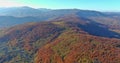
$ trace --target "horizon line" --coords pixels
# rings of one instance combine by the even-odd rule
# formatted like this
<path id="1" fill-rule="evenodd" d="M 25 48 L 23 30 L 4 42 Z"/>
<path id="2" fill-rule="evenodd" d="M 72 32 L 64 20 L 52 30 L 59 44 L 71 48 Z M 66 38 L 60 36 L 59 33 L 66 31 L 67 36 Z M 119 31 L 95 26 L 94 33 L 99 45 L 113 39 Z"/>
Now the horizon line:
<path id="1" fill-rule="evenodd" d="M 72 9 L 85 10 L 95 11 L 106 12 L 120 12 L 120 10 L 101 10 L 91 9 L 87 9 L 75 8 L 51 8 L 39 7 L 26 6 L 12 6 L 8 7 L 10 6 L 6 7 L 7 6 L 3 7 L 4 6 L 0 7 L 1 8 L 15 8 L 20 7 L 18 8 L 23 7 L 27 7 L 25 8 L 29 7 L 27 8 L 40 9 L 40 8 L 43 9 L 41 8 L 46 9 L 56 10 L 67 9 Z"/>

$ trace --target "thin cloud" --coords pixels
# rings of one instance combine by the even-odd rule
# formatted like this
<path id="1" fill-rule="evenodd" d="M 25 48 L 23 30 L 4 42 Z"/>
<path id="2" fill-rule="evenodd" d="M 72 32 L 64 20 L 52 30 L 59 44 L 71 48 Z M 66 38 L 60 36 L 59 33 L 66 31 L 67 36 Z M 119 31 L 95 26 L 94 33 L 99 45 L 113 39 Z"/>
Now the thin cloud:
<path id="1" fill-rule="evenodd" d="M 0 0 L 0 7 L 15 7 L 22 6 L 24 5 L 15 1 L 7 0 L 1 0 L 3 1 Z"/>

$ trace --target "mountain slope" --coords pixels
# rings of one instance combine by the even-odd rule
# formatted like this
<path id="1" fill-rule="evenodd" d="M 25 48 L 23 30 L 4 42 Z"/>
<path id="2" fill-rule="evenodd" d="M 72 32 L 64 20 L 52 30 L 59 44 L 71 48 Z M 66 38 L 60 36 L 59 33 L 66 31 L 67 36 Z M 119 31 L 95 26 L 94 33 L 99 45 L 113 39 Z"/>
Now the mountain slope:
<path id="1" fill-rule="evenodd" d="M 68 30 L 63 33 L 56 39 L 52 42 L 39 49 L 39 51 L 38 51 L 35 59 L 35 63 L 119 63 L 120 61 L 120 55 L 119 57 L 120 53 L 118 52 L 120 52 L 120 48 L 116 46 L 118 46 L 119 43 L 120 45 L 120 40 L 105 38 L 97 37 L 90 35 L 84 33 L 84 34 L 79 31 L 76 32 L 75 30 Z"/>
<path id="2" fill-rule="evenodd" d="M 21 63 L 41 63 L 39 62 L 46 63 L 68 63 L 72 62 L 72 63 L 76 62 L 77 63 L 81 62 L 85 63 L 86 62 L 91 63 L 89 62 L 96 63 L 94 62 L 113 63 L 119 63 L 120 61 L 119 62 L 120 56 L 119 58 L 120 52 L 119 54 L 120 49 L 119 44 L 120 46 L 120 40 L 116 38 L 119 38 L 120 38 L 120 35 L 116 33 L 111 31 L 105 27 L 105 26 L 99 23 L 97 23 L 89 19 L 84 18 L 77 15 L 72 14 L 72 15 L 60 17 L 57 18 L 52 20 L 53 21 L 35 23 L 31 23 L 20 25 L 6 29 L 1 31 L 4 34 L 2 35 L 0 37 L 0 59 L 0 63 L 16 63 L 14 62 Z M 106 35 L 103 34 L 105 33 Z M 109 60 L 111 61 L 106 61 Z"/>
<path id="3" fill-rule="evenodd" d="M 68 15 L 56 18 L 51 21 L 64 21 L 69 24 L 75 25 L 88 33 L 92 35 L 105 37 L 109 37 L 114 38 L 112 37 L 116 38 L 120 38 L 120 34 L 110 30 L 111 29 L 104 24 L 98 23 L 92 20 L 86 18 L 82 18 L 79 16 L 75 14 L 70 14 L 72 15 Z"/>
<path id="4" fill-rule="evenodd" d="M 34 17 L 19 17 L 5 16 L 0 16 L 0 28 L 9 27 L 14 26 L 20 24 L 22 24 L 30 22 L 35 22 L 42 21 L 42 19 Z"/>
<path id="5" fill-rule="evenodd" d="M 37 9 L 32 8 L 24 6 L 25 7 L 15 7 L 5 8 L 1 8 L 0 11 L 1 11 L 0 14 L 2 16 L 10 16 L 19 17 L 23 17 L 34 16 L 34 17 L 42 13 L 43 12 Z"/>
<path id="6" fill-rule="evenodd" d="M 21 63 L 26 62 L 30 63 L 33 62 L 34 57 L 35 53 L 39 47 L 41 47 L 45 44 L 53 39 L 55 38 L 53 37 L 57 37 L 63 29 L 63 28 L 57 26 L 53 24 L 49 23 L 45 22 L 47 23 L 31 23 L 19 26 L 18 26 L 4 30 L 4 36 L 0 37 L 0 41 L 1 45 L 0 43 L 1 46 L 0 51 L 3 51 L 1 52 L 0 53 L 0 63 L 6 63 L 4 62 L 11 63 L 16 63 L 14 62 Z"/>

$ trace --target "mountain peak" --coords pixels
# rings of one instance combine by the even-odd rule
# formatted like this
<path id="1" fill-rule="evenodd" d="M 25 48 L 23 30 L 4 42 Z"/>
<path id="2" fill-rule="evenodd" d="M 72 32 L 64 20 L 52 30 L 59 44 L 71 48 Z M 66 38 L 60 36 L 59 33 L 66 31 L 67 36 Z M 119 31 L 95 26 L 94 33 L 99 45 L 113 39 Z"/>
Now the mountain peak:
<path id="1" fill-rule="evenodd" d="M 17 7 L 19 8 L 30 9 L 36 9 L 31 7 L 25 6 L 21 6 L 23 7 Z"/>

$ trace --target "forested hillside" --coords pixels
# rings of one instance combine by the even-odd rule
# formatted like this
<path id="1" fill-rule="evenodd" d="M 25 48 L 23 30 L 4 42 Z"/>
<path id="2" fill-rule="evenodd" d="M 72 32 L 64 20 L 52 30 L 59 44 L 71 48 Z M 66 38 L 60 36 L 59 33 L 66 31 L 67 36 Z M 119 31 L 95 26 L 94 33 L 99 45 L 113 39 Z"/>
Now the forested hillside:
<path id="1" fill-rule="evenodd" d="M 99 23 L 96 22 L 86 18 L 80 17 L 77 15 L 72 14 L 72 15 L 67 16 L 59 17 L 55 19 L 52 19 L 46 22 L 39 22 L 35 23 L 33 22 L 15 26 L 10 28 L 1 30 L 0 33 L 1 33 L 0 38 L 0 63 L 119 63 L 120 61 L 120 38 L 120 34 L 110 30 L 106 25 Z"/>

